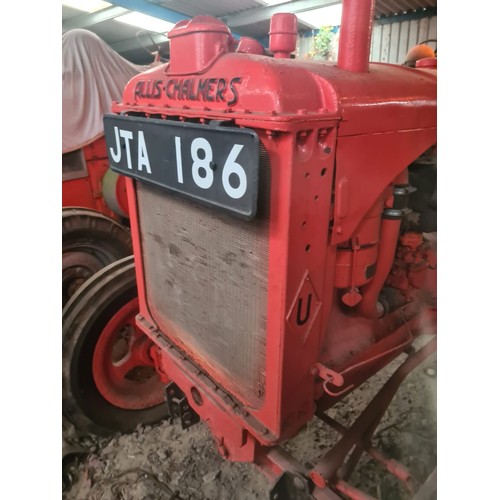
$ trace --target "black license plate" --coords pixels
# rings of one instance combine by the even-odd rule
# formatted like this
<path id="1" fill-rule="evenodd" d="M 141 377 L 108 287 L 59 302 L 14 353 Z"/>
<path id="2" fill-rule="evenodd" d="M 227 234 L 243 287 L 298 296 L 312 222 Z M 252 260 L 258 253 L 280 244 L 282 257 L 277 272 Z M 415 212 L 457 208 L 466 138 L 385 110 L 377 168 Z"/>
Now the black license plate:
<path id="1" fill-rule="evenodd" d="M 251 219 L 256 215 L 259 166 L 259 141 L 255 132 L 248 129 L 186 123 L 148 118 L 111 115 L 104 115 L 104 129 L 108 155 L 111 169 L 121 174 L 177 192 L 202 202 L 224 209 L 247 219 Z"/>

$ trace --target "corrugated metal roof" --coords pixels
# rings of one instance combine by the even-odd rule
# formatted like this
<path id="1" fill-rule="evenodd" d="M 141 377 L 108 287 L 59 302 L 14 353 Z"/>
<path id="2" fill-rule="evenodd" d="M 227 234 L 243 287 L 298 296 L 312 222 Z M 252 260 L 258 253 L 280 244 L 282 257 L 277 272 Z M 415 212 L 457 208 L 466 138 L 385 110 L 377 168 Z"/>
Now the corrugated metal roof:
<path id="1" fill-rule="evenodd" d="M 256 23 L 250 24 L 244 26 L 240 26 L 232 31 L 236 31 L 239 35 L 251 37 L 259 39 L 266 36 L 269 32 L 270 24 L 270 20 L 265 20 Z M 307 24 L 298 21 L 298 31 L 301 32 L 311 30 L 311 27 Z"/>
<path id="2" fill-rule="evenodd" d="M 268 6 L 259 0 L 193 0 L 159 0 L 154 2 L 161 6 L 192 17 L 199 15 L 210 15 L 216 17 L 222 17 L 253 9 L 262 8 Z M 258 38 L 268 35 L 270 20 L 260 22 L 241 26 L 232 31 L 237 31 L 239 35 Z M 298 26 L 299 32 L 310 29 L 309 25 L 299 21 Z"/>
<path id="3" fill-rule="evenodd" d="M 149 2 L 184 15 L 189 18 L 198 15 L 210 15 L 221 18 L 242 13 L 245 20 L 249 14 L 249 19 L 259 18 L 259 20 L 250 24 L 240 23 L 231 30 L 239 35 L 262 39 L 268 35 L 270 19 L 262 20 L 263 16 L 250 15 L 267 7 L 263 0 L 148 0 Z M 143 48 L 144 43 L 140 43 L 136 36 L 143 30 L 120 23 L 115 20 L 108 19 L 81 26 L 94 32 L 121 53 L 135 62 L 145 64 L 148 58 L 148 50 Z M 410 18 L 414 12 L 418 12 L 417 16 L 426 16 L 424 9 L 434 10 L 434 15 L 437 7 L 437 0 L 376 0 L 375 9 L 375 20 L 382 22 L 386 18 L 394 16 L 408 14 Z M 83 12 L 63 5 L 62 13 L 63 29 L 65 21 L 82 16 Z M 299 32 L 311 31 L 312 26 L 299 20 L 298 26 Z M 288 5 L 293 6 L 293 2 L 286 2 L 283 7 Z M 114 0 L 109 0 L 112 5 Z M 433 15 L 429 12 L 429 16 Z"/>
<path id="4" fill-rule="evenodd" d="M 262 2 L 255 0 L 205 0 L 201 1 L 197 0 L 160 0 L 153 2 L 161 6 L 181 13 L 193 17 L 197 15 L 210 15 L 216 17 L 221 17 L 227 15 L 233 14 L 247 10 L 266 6 Z"/>
<path id="5" fill-rule="evenodd" d="M 403 14 L 410 13 L 424 9 L 437 7 L 437 0 L 376 0 L 375 7 L 375 16 L 377 17 L 381 16 L 388 17 Z"/>
<path id="6" fill-rule="evenodd" d="M 80 15 L 82 15 L 82 11 L 72 8 L 68 6 L 62 5 L 62 22 L 63 22 L 76 17 Z"/>
<path id="7" fill-rule="evenodd" d="M 260 0 L 205 0 L 201 1 L 197 0 L 159 0 L 154 2 L 161 6 L 187 15 L 193 17 L 196 15 L 211 15 L 217 17 L 221 17 L 253 9 L 267 7 Z M 411 13 L 422 9 L 433 8 L 437 8 L 437 0 L 376 0 L 375 7 L 375 16 L 382 16 L 386 17 L 407 13 Z M 258 36 L 262 36 L 262 30 Z"/>

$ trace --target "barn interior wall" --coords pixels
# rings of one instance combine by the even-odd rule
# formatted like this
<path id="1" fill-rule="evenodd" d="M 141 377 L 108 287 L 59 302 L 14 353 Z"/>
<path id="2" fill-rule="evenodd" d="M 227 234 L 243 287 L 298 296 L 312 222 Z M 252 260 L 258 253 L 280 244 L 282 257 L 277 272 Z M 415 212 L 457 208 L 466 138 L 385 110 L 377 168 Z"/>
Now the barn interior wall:
<path id="1" fill-rule="evenodd" d="M 375 21 L 372 36 L 371 44 L 370 61 L 375 62 L 385 62 L 397 64 L 402 64 L 409 48 L 424 41 L 437 39 L 437 16 L 419 18 L 418 19 L 408 20 L 382 24 Z M 310 33 L 306 33 L 298 38 L 296 57 L 303 59 L 308 59 L 313 49 L 313 44 L 314 38 Z M 331 60 L 336 61 L 338 52 L 339 30 L 333 30 L 337 32 L 332 33 L 332 55 Z M 436 42 L 428 43 L 432 48 L 436 49 Z"/>

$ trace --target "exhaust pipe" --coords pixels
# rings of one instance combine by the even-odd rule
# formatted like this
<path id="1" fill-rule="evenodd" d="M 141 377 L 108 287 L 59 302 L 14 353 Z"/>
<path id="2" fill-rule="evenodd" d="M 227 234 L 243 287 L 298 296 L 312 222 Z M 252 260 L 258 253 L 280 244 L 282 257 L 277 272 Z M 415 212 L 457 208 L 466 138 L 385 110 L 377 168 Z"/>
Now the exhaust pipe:
<path id="1" fill-rule="evenodd" d="M 374 12 L 375 0 L 343 0 L 342 5 L 342 12 L 339 43 L 338 68 L 353 72 L 363 73 L 368 72 L 370 51 Z"/>

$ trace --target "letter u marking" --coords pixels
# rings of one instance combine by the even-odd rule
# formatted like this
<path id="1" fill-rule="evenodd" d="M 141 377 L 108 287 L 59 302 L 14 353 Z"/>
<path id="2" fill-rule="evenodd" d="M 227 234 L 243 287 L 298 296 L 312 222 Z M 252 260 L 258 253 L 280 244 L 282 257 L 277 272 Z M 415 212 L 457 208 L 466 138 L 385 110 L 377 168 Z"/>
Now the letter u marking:
<path id="1" fill-rule="evenodd" d="M 306 311 L 305 316 L 302 320 L 301 318 L 302 302 L 303 298 L 300 298 L 298 302 L 297 317 L 296 322 L 297 320 L 297 325 L 300 326 L 304 325 L 308 320 L 310 315 L 311 304 L 312 298 L 312 294 L 311 292 L 308 296 L 307 301 L 307 307 Z"/>

